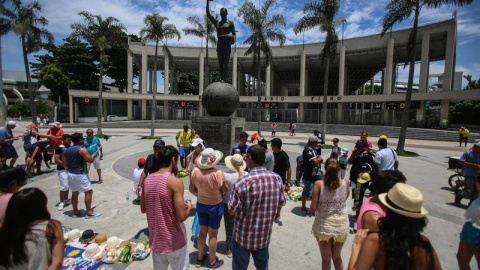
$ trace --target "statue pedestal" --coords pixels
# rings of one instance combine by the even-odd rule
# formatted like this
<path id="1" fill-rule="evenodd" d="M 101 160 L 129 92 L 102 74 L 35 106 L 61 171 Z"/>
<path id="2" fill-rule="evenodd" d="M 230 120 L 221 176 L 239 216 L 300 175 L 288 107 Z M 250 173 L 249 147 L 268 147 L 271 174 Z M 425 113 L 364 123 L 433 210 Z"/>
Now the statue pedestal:
<path id="1" fill-rule="evenodd" d="M 200 136 L 205 142 L 207 148 L 211 148 L 222 151 L 224 154 L 223 162 L 224 158 L 229 155 L 232 148 L 242 131 L 244 131 L 245 125 L 245 118 L 228 116 L 227 117 L 221 116 L 205 116 L 203 117 L 194 117 L 192 121 L 192 127 L 196 128 L 197 131 Z"/>

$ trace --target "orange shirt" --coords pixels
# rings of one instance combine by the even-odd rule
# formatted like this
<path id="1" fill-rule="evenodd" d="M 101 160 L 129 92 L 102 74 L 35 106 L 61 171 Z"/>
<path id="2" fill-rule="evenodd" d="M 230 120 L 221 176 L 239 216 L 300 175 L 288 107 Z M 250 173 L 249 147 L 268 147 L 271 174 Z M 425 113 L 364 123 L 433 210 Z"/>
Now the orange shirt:
<path id="1" fill-rule="evenodd" d="M 192 172 L 190 181 L 194 184 L 198 191 L 197 198 L 198 202 L 207 205 L 214 205 L 218 204 L 222 202 L 222 195 L 220 189 L 226 179 L 222 171 L 218 169 L 212 168 L 213 169 L 202 170 L 196 167 Z"/>

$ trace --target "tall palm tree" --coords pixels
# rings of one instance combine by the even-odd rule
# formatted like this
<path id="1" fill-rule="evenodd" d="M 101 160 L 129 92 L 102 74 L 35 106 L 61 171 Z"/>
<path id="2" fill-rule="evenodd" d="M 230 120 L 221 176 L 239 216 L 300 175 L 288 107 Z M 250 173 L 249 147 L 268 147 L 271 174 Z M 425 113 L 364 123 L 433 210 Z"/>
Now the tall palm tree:
<path id="1" fill-rule="evenodd" d="M 125 28 L 115 17 L 108 17 L 104 19 L 99 15 L 94 15 L 86 11 L 82 11 L 77 14 L 83 17 L 83 22 L 72 23 L 71 27 L 73 30 L 72 35 L 71 33 L 72 38 L 82 38 L 92 45 L 96 50 L 98 54 L 99 68 L 99 84 L 98 89 L 99 93 L 98 97 L 97 118 L 97 133 L 102 135 L 103 98 L 102 100 L 103 88 L 104 65 L 108 63 L 108 54 L 105 52 L 112 47 L 113 43 L 118 43 L 118 47 L 123 43 L 116 38 L 116 34 L 120 31 L 126 30 Z M 124 46 L 128 46 L 124 40 Z"/>
<path id="2" fill-rule="evenodd" d="M 173 58 L 168 48 L 167 44 L 167 40 L 170 39 L 177 38 L 179 41 L 181 37 L 180 33 L 173 24 L 164 24 L 169 18 L 161 16 L 157 13 L 152 14 L 144 16 L 144 22 L 146 26 L 141 29 L 140 34 L 141 38 L 144 43 L 151 41 L 155 42 L 154 70 L 154 72 L 157 72 L 157 67 L 158 45 L 162 41 L 164 55 L 169 59 L 169 63 L 173 65 Z M 151 129 L 151 136 L 154 136 L 154 125 L 156 117 L 156 106 L 157 82 L 158 81 L 154 80 L 153 89 L 153 102 L 152 106 Z M 164 91 L 168 91 L 168 89 L 164 89 Z"/>
<path id="3" fill-rule="evenodd" d="M 209 42 L 216 46 L 217 42 L 217 37 L 216 39 L 215 32 L 216 28 L 206 15 L 204 17 L 204 24 L 202 24 L 197 16 L 193 16 L 187 17 L 187 21 L 193 25 L 193 28 L 183 28 L 184 34 L 187 35 L 192 35 L 201 38 L 202 42 L 201 46 L 203 49 L 203 38 L 207 39 L 206 40 L 206 50 L 205 73 L 207 74 L 206 79 L 204 83 L 206 87 L 206 85 L 210 84 L 210 80 L 209 57 Z M 218 15 L 211 11 L 212 16 L 218 19 Z"/>
<path id="4" fill-rule="evenodd" d="M 326 37 L 324 47 L 321 52 L 322 56 L 322 62 L 325 68 L 324 75 L 323 100 L 321 121 L 322 123 L 322 140 L 325 140 L 327 116 L 327 101 L 328 85 L 330 61 L 335 58 L 337 51 L 338 37 L 335 30 L 335 18 L 337 15 L 339 8 L 339 0 L 324 0 L 320 1 L 317 1 L 305 4 L 303 10 L 305 14 L 298 22 L 294 28 L 295 35 L 303 31 L 311 29 L 318 26 L 321 32 L 326 32 Z"/>
<path id="5" fill-rule="evenodd" d="M 274 0 L 266 0 L 262 7 L 258 8 L 250 1 L 244 3 L 238 10 L 237 14 L 239 17 L 243 17 L 243 21 L 250 29 L 253 33 L 242 43 L 250 46 L 245 53 L 245 55 L 253 54 L 253 60 L 257 67 L 257 94 L 258 98 L 257 107 L 258 133 L 261 134 L 261 95 L 260 86 L 261 68 L 260 63 L 261 53 L 265 54 L 265 63 L 264 68 L 269 66 L 272 56 L 272 52 L 268 42 L 278 42 L 282 47 L 286 40 L 285 33 L 276 27 L 281 26 L 286 27 L 286 21 L 284 16 L 280 14 L 271 15 L 269 12 L 271 7 L 275 5 L 278 1 Z"/>
<path id="6" fill-rule="evenodd" d="M 399 139 L 396 151 L 400 153 L 404 152 L 407 127 L 408 123 L 408 115 L 410 110 L 412 90 L 414 74 L 414 68 L 416 52 L 416 45 L 418 25 L 418 20 L 422 7 L 433 8 L 438 8 L 444 5 L 450 6 L 454 5 L 459 6 L 470 4 L 473 0 L 390 0 L 386 7 L 387 13 L 384 18 L 383 23 L 383 29 L 381 34 L 382 38 L 384 34 L 397 23 L 409 18 L 413 14 L 413 25 L 407 45 L 407 58 L 405 62 L 409 64 L 409 72 L 405 102 L 405 106 L 402 113 L 401 129 L 400 132 Z"/>
<path id="7" fill-rule="evenodd" d="M 32 115 L 32 121 L 35 122 L 36 112 L 34 102 L 35 99 L 32 87 L 30 70 L 28 62 L 28 54 L 36 52 L 42 49 L 42 42 L 53 43 L 54 39 L 52 34 L 45 29 L 48 24 L 48 20 L 40 14 L 42 10 L 42 6 L 36 1 L 30 3 L 26 5 L 22 5 L 21 1 L 13 0 L 11 1 L 12 7 L 10 10 L 2 4 L 0 11 L 2 15 L 1 24 L 1 36 L 11 30 L 20 37 L 20 39 L 22 46 L 23 57 L 27 81 L 28 92 L 29 94 L 30 111 Z"/>

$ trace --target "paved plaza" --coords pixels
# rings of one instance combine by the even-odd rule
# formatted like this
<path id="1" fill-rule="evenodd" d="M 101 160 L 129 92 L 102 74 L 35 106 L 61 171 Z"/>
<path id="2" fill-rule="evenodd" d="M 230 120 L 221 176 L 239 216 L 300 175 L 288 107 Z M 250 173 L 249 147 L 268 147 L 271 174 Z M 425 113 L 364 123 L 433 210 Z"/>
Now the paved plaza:
<path id="1" fill-rule="evenodd" d="M 70 205 L 60 212 L 54 207 L 59 199 L 59 182 L 56 173 L 49 173 L 35 177 L 37 181 L 28 183 L 26 187 L 39 187 L 46 193 L 49 199 L 48 207 L 54 219 L 59 220 L 63 225 L 81 230 L 92 229 L 96 232 L 114 235 L 122 239 L 128 239 L 145 236 L 147 225 L 146 216 L 140 212 L 140 207 L 131 202 L 137 196 L 132 192 L 133 180 L 133 170 L 139 157 L 145 157 L 152 152 L 153 140 L 145 140 L 140 138 L 150 134 L 150 129 L 145 128 L 127 129 L 114 129 L 104 128 L 103 133 L 112 136 L 108 141 L 101 140 L 104 145 L 102 167 L 103 184 L 97 184 L 98 176 L 93 169 L 90 174 L 93 185 L 93 206 L 96 212 L 103 213 L 100 217 L 92 219 L 72 218 L 72 209 Z M 430 213 L 428 217 L 429 222 L 425 232 L 439 255 L 443 269 L 457 269 L 456 254 L 461 229 L 464 222 L 463 216 L 468 200 L 462 200 L 464 207 L 458 207 L 453 204 L 454 196 L 446 181 L 454 172 L 447 170 L 448 157 L 461 155 L 467 148 L 458 146 L 457 142 L 447 142 L 408 140 L 406 150 L 418 153 L 419 157 L 400 157 L 400 169 L 408 179 L 407 183 L 420 189 L 424 196 L 424 206 Z M 314 220 L 314 216 L 306 216 L 300 212 L 301 203 L 288 201 L 281 213 L 280 221 L 274 224 L 270 247 L 270 269 L 321 269 L 321 258 L 317 243 L 311 232 L 311 227 Z M 295 158 L 300 155 L 310 133 L 298 133 L 293 137 L 286 132 L 277 132 L 277 136 L 283 140 L 283 149 L 289 154 L 292 167 L 292 179 L 295 179 Z M 220 269 L 231 269 L 231 260 L 225 254 L 225 234 L 223 223 L 219 231 L 218 256 L 226 262 Z M 340 139 L 339 147 L 347 147 L 351 152 L 357 136 L 337 136 L 329 133 L 325 139 L 328 144 L 335 136 Z M 177 130 L 169 129 L 156 129 L 155 136 L 162 136 L 167 144 L 174 145 Z M 153 269 L 151 256 L 144 261 L 130 263 L 126 269 Z M 342 251 L 345 269 L 348 264 L 354 234 L 351 233 Z M 193 241 L 188 241 L 188 251 L 190 255 L 190 268 L 195 270 L 196 250 Z M 14 144 L 20 156 L 16 164 L 23 164 L 24 154 L 20 140 Z M 196 202 L 196 198 L 188 191 L 188 176 L 184 179 L 186 199 Z M 85 132 L 86 128 L 64 127 L 65 133 Z M 193 216 L 185 221 L 189 240 Z M 27 122 L 14 130 L 14 134 L 21 134 Z M 79 199 L 79 209 L 85 209 L 82 193 Z M 395 148 L 398 139 L 388 139 L 390 145 Z M 330 154 L 330 150 L 322 150 L 324 160 Z M 352 200 L 348 199 L 349 214 L 354 215 L 351 210 Z M 270 129 L 263 133 L 268 140 L 270 137 Z M 376 149 L 376 138 L 369 138 L 372 142 Z M 248 269 L 255 269 L 252 260 Z M 222 170 L 226 170 L 226 166 L 219 166 Z M 126 201 L 127 191 L 130 198 Z M 246 131 L 251 135 L 255 131 Z"/>

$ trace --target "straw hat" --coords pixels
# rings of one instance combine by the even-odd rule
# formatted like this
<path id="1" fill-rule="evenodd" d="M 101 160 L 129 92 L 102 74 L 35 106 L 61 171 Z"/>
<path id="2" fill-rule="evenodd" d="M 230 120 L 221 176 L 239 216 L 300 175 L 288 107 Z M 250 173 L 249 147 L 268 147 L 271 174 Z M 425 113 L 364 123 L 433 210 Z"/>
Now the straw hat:
<path id="1" fill-rule="evenodd" d="M 94 243 L 87 245 L 85 252 L 84 251 L 83 256 L 82 254 L 83 258 L 90 258 L 95 257 L 101 254 L 102 252 L 98 244 Z"/>
<path id="2" fill-rule="evenodd" d="M 97 245 L 102 245 L 106 244 L 108 239 L 111 236 L 107 234 L 98 234 L 98 236 L 97 234 L 93 240 L 93 242 L 99 244 Z"/>
<path id="3" fill-rule="evenodd" d="M 77 239 L 81 237 L 81 233 L 78 229 L 74 229 L 68 232 L 68 238 L 71 240 Z"/>
<path id="4" fill-rule="evenodd" d="M 223 154 L 221 151 L 215 150 L 211 148 L 207 148 L 202 151 L 201 156 L 200 158 L 197 158 L 197 167 L 200 169 L 208 169 L 212 168 L 223 158 Z"/>
<path id="5" fill-rule="evenodd" d="M 229 170 L 234 171 L 232 172 L 237 172 L 237 167 L 240 166 L 240 170 L 245 170 L 246 166 L 246 164 L 243 158 L 240 154 L 235 154 L 232 156 L 227 156 L 225 159 L 225 164 Z"/>
<path id="6" fill-rule="evenodd" d="M 61 128 L 62 126 L 60 122 L 52 122 L 54 123 L 50 123 L 49 126 L 56 127 L 57 128 Z"/>
<path id="7" fill-rule="evenodd" d="M 398 183 L 386 193 L 381 194 L 378 196 L 380 200 L 386 207 L 395 212 L 401 215 L 413 218 L 421 218 L 425 217 L 429 212 L 422 206 L 423 202 L 423 196 L 421 192 L 417 189 L 409 185 L 402 183 Z"/>
<path id="8" fill-rule="evenodd" d="M 115 236 L 111 236 L 113 237 L 109 237 L 107 241 L 107 247 L 110 249 L 118 247 L 119 243 L 120 245 L 120 240 Z"/>

